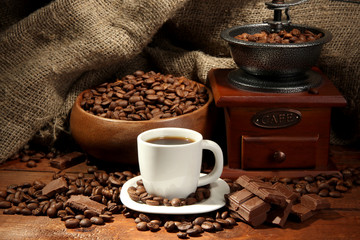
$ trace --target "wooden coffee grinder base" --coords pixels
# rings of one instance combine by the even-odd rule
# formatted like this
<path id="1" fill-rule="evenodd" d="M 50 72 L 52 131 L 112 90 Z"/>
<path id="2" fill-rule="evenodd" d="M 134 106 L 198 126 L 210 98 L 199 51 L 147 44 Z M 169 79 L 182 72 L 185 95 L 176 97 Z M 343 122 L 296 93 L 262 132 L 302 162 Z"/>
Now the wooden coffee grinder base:
<path id="1" fill-rule="evenodd" d="M 274 93 L 251 91 L 240 89 L 228 81 L 228 74 L 233 69 L 212 69 L 208 75 L 213 93 L 216 106 L 224 108 L 226 129 L 227 147 L 227 165 L 224 169 L 224 178 L 227 174 L 233 176 L 236 172 L 241 173 L 245 171 L 271 171 L 285 174 L 290 171 L 295 171 L 299 173 L 306 171 L 329 171 L 330 116 L 332 107 L 346 107 L 346 101 L 329 79 L 316 68 L 311 69 L 322 76 L 322 84 L 315 89 L 293 93 Z"/>

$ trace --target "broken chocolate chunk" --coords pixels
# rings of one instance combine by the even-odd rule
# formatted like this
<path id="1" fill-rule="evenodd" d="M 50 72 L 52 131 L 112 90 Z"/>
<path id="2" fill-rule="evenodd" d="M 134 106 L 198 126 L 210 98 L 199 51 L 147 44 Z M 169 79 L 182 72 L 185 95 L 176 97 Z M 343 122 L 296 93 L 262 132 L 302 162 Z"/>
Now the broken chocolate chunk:
<path id="1" fill-rule="evenodd" d="M 52 181 L 46 185 L 45 186 L 42 190 L 42 195 L 44 195 L 48 197 L 52 197 L 55 193 L 60 192 L 62 192 L 68 189 L 68 185 L 66 179 L 62 177 L 61 177 Z"/>
<path id="2" fill-rule="evenodd" d="M 91 210 L 97 213 L 98 214 L 102 214 L 104 210 L 106 207 L 105 205 L 90 199 L 88 196 L 80 195 L 73 195 L 66 201 L 65 206 L 69 206 L 72 208 L 74 208 L 83 212 L 86 210 Z"/>
<path id="3" fill-rule="evenodd" d="M 330 207 L 330 204 L 328 200 L 316 194 L 304 194 L 300 199 L 301 204 L 306 207 L 312 210 L 316 210 L 325 209 Z"/>
<path id="4" fill-rule="evenodd" d="M 62 170 L 73 166 L 85 160 L 85 154 L 80 152 L 72 152 L 58 157 L 50 161 L 50 165 L 55 168 Z"/>
<path id="5" fill-rule="evenodd" d="M 299 203 L 294 205 L 293 205 L 291 209 L 291 214 L 295 216 L 299 221 L 303 222 L 315 215 L 316 212 L 306 207 Z"/>
<path id="6" fill-rule="evenodd" d="M 285 224 L 291 211 L 293 204 L 291 200 L 287 199 L 287 205 L 285 208 L 275 205 L 273 205 L 273 207 L 269 212 L 266 221 L 275 225 L 277 225 L 281 227 L 284 227 Z"/>

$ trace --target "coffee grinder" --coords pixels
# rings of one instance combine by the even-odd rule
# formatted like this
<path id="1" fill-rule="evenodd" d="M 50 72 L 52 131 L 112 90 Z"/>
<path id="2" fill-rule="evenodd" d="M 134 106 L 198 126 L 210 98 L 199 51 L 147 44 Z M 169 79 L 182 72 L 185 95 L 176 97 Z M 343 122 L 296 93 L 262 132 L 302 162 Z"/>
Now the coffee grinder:
<path id="1" fill-rule="evenodd" d="M 216 106 L 224 109 L 227 141 L 227 157 L 228 163 L 223 172 L 224 177 L 238 176 L 239 173 L 260 171 L 271 174 L 275 172 L 280 175 L 300 175 L 312 171 L 332 171 L 329 155 L 330 127 L 331 107 L 346 107 L 346 101 L 329 79 L 315 66 L 323 45 L 331 40 L 332 36 L 330 32 L 319 28 L 292 24 L 290 19 L 289 8 L 308 0 L 294 0 L 285 2 L 281 0 L 275 0 L 265 3 L 267 8 L 274 11 L 274 18 L 266 20 L 263 23 L 232 27 L 223 31 L 220 36 L 228 42 L 231 54 L 238 67 L 237 69 L 212 69 L 208 74 L 208 78 L 211 85 Z M 243 33 L 254 34 L 263 31 L 270 33 L 278 32 L 284 29 L 288 32 L 295 28 L 303 32 L 308 30 L 316 34 L 321 33 L 322 37 L 314 41 L 297 43 L 262 43 L 239 40 L 234 37 Z M 283 19 L 283 10 L 287 18 Z"/>

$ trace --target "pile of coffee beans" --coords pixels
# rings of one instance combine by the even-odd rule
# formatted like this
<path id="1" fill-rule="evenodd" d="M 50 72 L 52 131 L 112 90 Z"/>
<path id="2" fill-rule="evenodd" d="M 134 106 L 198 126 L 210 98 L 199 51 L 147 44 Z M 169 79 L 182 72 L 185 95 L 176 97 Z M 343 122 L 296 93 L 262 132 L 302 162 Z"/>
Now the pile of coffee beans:
<path id="1" fill-rule="evenodd" d="M 323 35 L 322 33 L 316 34 L 306 29 L 303 33 L 298 29 L 295 28 L 288 32 L 285 30 L 281 30 L 280 32 L 276 33 L 270 33 L 263 31 L 260 33 L 251 34 L 245 33 L 235 36 L 235 38 L 240 40 L 261 43 L 280 43 L 284 44 L 293 43 L 300 43 L 314 41 L 322 37 Z"/>
<path id="2" fill-rule="evenodd" d="M 67 228 L 76 228 L 80 227 L 85 228 L 95 225 L 102 225 L 106 222 L 111 222 L 113 218 L 112 214 L 121 212 L 123 208 L 119 198 L 121 187 L 127 180 L 135 176 L 132 172 L 128 171 L 109 173 L 102 171 L 97 171 L 97 167 L 89 167 L 90 172 L 95 171 L 91 174 L 86 174 L 80 173 L 76 176 L 72 175 L 54 173 L 53 179 L 64 178 L 69 186 L 62 191 L 59 191 L 51 197 L 42 194 L 42 189 L 47 185 L 40 181 L 35 181 L 31 183 L 25 183 L 18 185 L 9 185 L 6 190 L 0 190 L 0 208 L 4 208 L 3 214 L 15 214 L 41 216 L 47 216 L 51 218 L 59 217 L 64 222 Z M 89 196 L 91 200 L 104 204 L 107 208 L 100 214 L 92 210 L 79 211 L 78 209 L 72 208 L 65 204 L 72 195 L 82 195 Z"/>
<path id="3" fill-rule="evenodd" d="M 235 219 L 228 210 L 225 208 L 218 211 L 205 214 L 195 215 L 164 215 L 150 214 L 148 215 L 130 210 L 126 211 L 125 216 L 129 218 L 133 218 L 136 225 L 137 230 L 142 231 L 150 231 L 154 232 L 159 231 L 163 227 L 167 232 L 172 233 L 177 233 L 178 238 L 184 239 L 190 237 L 199 237 L 204 232 L 214 232 L 221 231 L 225 228 L 229 229 L 238 224 Z"/>
<path id="4" fill-rule="evenodd" d="M 147 193 L 142 181 L 143 180 L 139 180 L 136 187 L 132 186 L 127 189 L 129 196 L 133 201 L 137 202 L 141 202 L 148 205 L 157 206 L 161 205 L 177 207 L 181 206 L 190 205 L 200 202 L 210 197 L 210 188 L 209 190 L 210 184 L 202 187 L 198 187 L 195 193 L 190 194 L 187 198 L 183 199 L 177 198 L 169 199 Z"/>
<path id="5" fill-rule="evenodd" d="M 169 118 L 189 113 L 194 111 L 205 105 L 208 100 L 208 95 L 206 87 L 196 82 L 183 77 L 175 77 L 172 75 L 165 75 L 152 71 L 145 73 L 142 71 L 136 71 L 133 75 L 129 75 L 110 83 L 104 83 L 83 93 L 83 98 L 80 105 L 83 109 L 92 114 L 107 118 L 134 121 Z"/>
<path id="6" fill-rule="evenodd" d="M 273 183 L 277 182 L 281 182 L 288 185 L 290 187 L 296 192 L 302 194 L 317 194 L 322 197 L 328 197 L 339 198 L 343 196 L 343 194 L 351 189 L 353 185 L 360 185 L 360 168 L 347 168 L 340 170 L 341 174 L 336 173 L 330 174 L 320 174 L 316 176 L 308 175 L 302 178 L 281 178 L 275 177 L 268 179 L 264 179 L 265 181 L 269 181 Z"/>
<path id="7" fill-rule="evenodd" d="M 25 145 L 25 147 L 20 151 L 12 156 L 9 160 L 15 160 L 20 159 L 20 161 L 24 163 L 28 168 L 32 168 L 37 167 L 38 163 L 42 161 L 48 161 L 57 156 L 57 154 L 55 150 L 46 152 L 44 151 L 40 151 L 32 149 L 31 149 L 29 145 Z"/>

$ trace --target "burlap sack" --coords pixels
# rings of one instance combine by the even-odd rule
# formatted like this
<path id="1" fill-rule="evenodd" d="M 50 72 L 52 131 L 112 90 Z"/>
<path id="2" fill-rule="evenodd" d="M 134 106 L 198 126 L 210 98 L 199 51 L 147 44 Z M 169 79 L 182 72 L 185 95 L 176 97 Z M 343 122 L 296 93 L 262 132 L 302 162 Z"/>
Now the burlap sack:
<path id="1" fill-rule="evenodd" d="M 66 0 L 44 1 L 41 8 L 31 13 L 32 9 L 20 14 L 14 14 L 15 8 L 10 6 L 12 1 L 7 0 L 8 6 L 6 11 L 0 11 L 0 90 L 0 162 L 6 159 L 18 150 L 32 138 L 40 139 L 50 145 L 62 135 L 68 135 L 67 119 L 76 96 L 84 89 L 132 72 L 138 69 L 153 70 L 185 76 L 205 83 L 207 72 L 212 68 L 235 67 L 226 44 L 219 36 L 221 31 L 230 26 L 261 22 L 266 18 L 270 18 L 272 13 L 265 8 L 264 1 L 231 0 L 227 1 L 209 0 L 205 1 L 191 0 L 126 0 L 122 1 L 90 0 Z M 334 34 L 334 39 L 324 48 L 319 65 L 341 91 L 348 101 L 348 107 L 336 112 L 333 139 L 339 143 L 355 142 L 359 135 L 359 106 L 360 66 L 357 34 L 360 18 L 360 5 L 326 0 L 313 1 L 291 8 L 290 12 L 293 22 L 328 29 Z M 19 0 L 15 3 L 27 2 Z"/>

